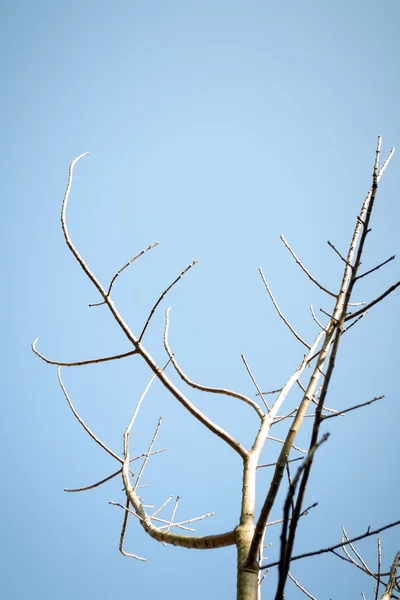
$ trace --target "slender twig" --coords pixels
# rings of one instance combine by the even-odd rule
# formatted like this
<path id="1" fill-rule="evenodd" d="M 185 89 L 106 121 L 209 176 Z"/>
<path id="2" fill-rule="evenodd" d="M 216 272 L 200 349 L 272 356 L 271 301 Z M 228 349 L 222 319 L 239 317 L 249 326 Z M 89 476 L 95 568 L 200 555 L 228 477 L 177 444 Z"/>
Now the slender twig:
<path id="1" fill-rule="evenodd" d="M 282 388 L 277 388 L 279 389 L 275 389 L 270 391 L 263 391 L 262 394 L 265 395 L 278 393 L 282 391 Z M 260 394 L 256 394 L 257 397 Z"/>
<path id="2" fill-rule="evenodd" d="M 175 515 L 178 505 L 180 498 L 181 497 L 177 496 L 176 499 L 174 507 L 167 527 L 167 531 L 169 531 L 173 523 L 173 519 Z"/>
<path id="3" fill-rule="evenodd" d="M 133 490 L 134 492 L 137 488 L 139 484 L 142 475 L 146 466 L 147 462 L 152 450 L 152 448 L 156 440 L 161 424 L 162 420 L 162 416 L 158 419 L 158 423 L 152 439 L 148 449 L 145 455 L 145 458 L 142 465 L 138 475 L 135 483 L 133 486 Z"/>
<path id="4" fill-rule="evenodd" d="M 256 402 L 244 395 L 227 389 L 210 387 L 199 384 L 193 381 L 183 372 L 169 346 L 169 315 L 171 307 L 168 307 L 165 314 L 164 343 L 164 347 L 170 360 L 176 371 L 183 381 L 191 387 L 200 391 L 216 394 L 226 395 L 243 401 L 253 408 L 261 419 L 263 418 L 264 414 L 263 412 Z"/>
<path id="5" fill-rule="evenodd" d="M 244 364 L 249 375 L 255 386 L 257 390 L 257 395 L 261 396 L 262 399 L 267 410 L 268 412 L 270 409 L 254 377 L 245 357 L 242 353 L 241 357 Z"/>
<path id="6" fill-rule="evenodd" d="M 359 404 L 343 410 L 338 411 L 337 414 L 325 415 L 321 415 L 321 420 L 325 420 L 331 418 L 344 415 L 346 413 L 357 409 L 371 404 L 375 402 L 384 398 L 386 397 L 382 394 L 381 396 L 375 397 L 369 401 Z"/>
<path id="7" fill-rule="evenodd" d="M 349 543 L 353 543 L 366 538 L 377 534 L 383 531 L 396 526 L 400 525 L 400 520 L 394 522 L 384 526 L 372 531 L 368 528 L 366 533 L 360 535 L 349 540 L 349 542 L 341 542 L 337 544 L 315 551 L 313 551 L 294 556 L 291 558 L 291 562 L 305 558 L 331 552 Z M 269 568 L 279 565 L 279 561 L 275 561 L 261 567 L 262 569 Z"/>
<path id="8" fill-rule="evenodd" d="M 368 311 L 365 311 L 348 326 L 345 328 L 343 330 L 342 334 L 346 333 L 346 332 L 358 322 L 365 316 L 367 315 Z"/>
<path id="9" fill-rule="evenodd" d="M 113 286 L 117 278 L 124 270 L 145 253 L 161 243 L 160 242 L 156 242 L 151 244 L 145 249 L 143 250 L 129 261 L 115 274 L 110 283 L 107 293 L 107 297 L 109 297 Z M 90 307 L 100 306 L 101 305 L 106 304 L 105 300 L 101 301 L 103 302 L 93 304 L 89 304 Z"/>
<path id="10" fill-rule="evenodd" d="M 321 329 L 325 332 L 327 332 L 326 328 L 322 325 L 316 317 L 312 304 L 310 304 L 310 309 L 312 316 L 314 320 Z"/>
<path id="11" fill-rule="evenodd" d="M 327 241 L 328 245 L 334 250 L 341 259 L 347 266 L 352 267 L 351 263 L 343 257 L 343 256 L 330 241 Z"/>
<path id="12" fill-rule="evenodd" d="M 179 276 L 165 289 L 151 310 L 146 322 L 141 333 L 139 337 L 139 344 L 142 340 L 146 330 L 149 325 L 152 318 L 157 308 L 163 299 L 173 286 L 199 261 L 194 260 L 187 268 L 183 270 Z"/>
<path id="13" fill-rule="evenodd" d="M 130 351 L 125 353 L 104 357 L 99 358 L 80 361 L 70 362 L 66 362 L 56 361 L 49 359 L 42 354 L 36 349 L 36 344 L 39 338 L 36 338 L 32 344 L 31 347 L 34 353 L 44 361 L 49 364 L 68 367 L 81 366 L 92 364 L 100 363 L 125 358 L 132 355 L 137 354 L 137 350 Z"/>
<path id="14" fill-rule="evenodd" d="M 190 530 L 191 531 L 195 531 L 195 529 L 184 527 L 184 525 L 198 521 L 203 520 L 212 516 L 214 516 L 215 512 L 211 512 L 201 516 L 190 519 L 185 520 L 177 523 L 169 523 L 171 522 L 164 519 L 155 518 L 156 521 L 162 522 L 166 524 L 165 526 L 160 527 L 160 529 L 166 528 L 169 524 L 172 527 L 178 527 L 182 529 Z"/>
<path id="15" fill-rule="evenodd" d="M 295 260 L 296 262 L 310 279 L 314 283 L 323 291 L 332 296 L 336 298 L 338 294 L 335 294 L 323 286 L 315 279 L 298 258 L 288 243 L 285 239 L 283 235 L 280 235 L 280 238 Z"/>
<path id="16" fill-rule="evenodd" d="M 272 302 L 279 315 L 284 322 L 296 338 L 304 345 L 310 350 L 310 345 L 301 338 L 287 320 L 282 313 L 274 297 L 266 280 L 261 267 L 258 270 L 265 286 Z"/>
<path id="17" fill-rule="evenodd" d="M 355 555 L 359 560 L 361 564 L 357 563 L 355 559 L 351 557 L 348 551 L 345 546 L 342 547 L 343 551 L 346 555 L 350 562 L 365 573 L 373 577 L 374 575 L 360 555 L 356 550 L 353 544 L 349 542 L 349 546 Z M 341 527 L 345 537 L 341 541 L 349 541 L 347 534 L 345 531 L 344 527 Z"/>
<path id="18" fill-rule="evenodd" d="M 169 502 L 173 497 L 173 495 L 170 495 L 167 499 L 163 504 L 163 505 L 156 510 L 151 516 L 150 514 L 150 519 L 153 519 L 157 514 L 163 510 L 163 509 Z"/>
<path id="19" fill-rule="evenodd" d="M 108 453 L 119 462 L 121 463 L 125 462 L 121 458 L 105 445 L 90 429 L 79 415 L 75 409 L 72 403 L 65 387 L 61 378 L 61 368 L 62 367 L 58 366 L 57 373 L 59 382 L 65 397 L 71 410 L 78 421 L 93 440 L 99 445 Z"/>
<path id="20" fill-rule="evenodd" d="M 263 464 L 257 465 L 257 468 L 261 468 L 274 466 L 278 463 L 274 463 Z M 297 458 L 288 460 L 287 462 L 293 462 L 301 460 L 304 460 L 304 457 L 299 457 Z"/>
<path id="21" fill-rule="evenodd" d="M 293 417 L 296 413 L 298 409 L 297 410 L 297 407 L 285 415 L 275 417 L 273 423 L 270 425 L 272 426 L 277 424 L 288 418 Z"/>
<path id="22" fill-rule="evenodd" d="M 330 318 L 330 319 L 335 321 L 336 319 L 329 313 L 322 308 L 320 308 L 320 311 Z"/>
<path id="23" fill-rule="evenodd" d="M 122 473 L 122 468 L 102 480 L 88 486 L 80 488 L 72 489 L 64 488 L 65 493 L 66 492 L 80 492 L 85 491 L 96 488 L 97 487 L 103 484 L 112 479 L 118 475 Z"/>
<path id="24" fill-rule="evenodd" d="M 310 509 L 315 508 L 318 504 L 319 503 L 315 502 L 304 510 L 301 514 L 301 517 L 309 515 L 308 514 Z M 283 523 L 284 519 L 282 519 L 284 518 L 273 521 L 268 521 L 267 526 L 269 527 L 278 524 Z"/>
<path id="25" fill-rule="evenodd" d="M 366 308 L 361 309 L 358 311 L 347 316 L 346 315 L 345 321 L 347 321 L 356 317 L 360 315 L 371 308 L 373 306 L 378 303 L 395 290 L 396 290 L 399 285 L 400 285 L 400 281 L 398 281 L 398 282 L 394 284 L 383 293 L 371 302 L 364 307 Z"/>
<path id="26" fill-rule="evenodd" d="M 381 583 L 381 541 L 379 536 L 377 539 L 377 562 L 378 566 L 377 575 L 377 582 L 375 592 L 375 600 L 378 600 L 379 591 L 379 587 Z"/>
<path id="27" fill-rule="evenodd" d="M 387 158 L 384 162 L 379 172 L 378 176 L 378 180 L 380 179 L 389 163 L 394 154 L 395 150 L 395 148 L 391 148 L 391 149 Z"/>
<path id="28" fill-rule="evenodd" d="M 285 442 L 285 440 L 268 435 L 268 439 L 275 441 L 279 443 L 284 444 Z M 307 454 L 307 451 L 298 447 L 294 445 L 292 445 L 292 448 L 297 451 L 304 454 Z"/>
<path id="29" fill-rule="evenodd" d="M 306 596 L 312 600 L 318 600 L 306 590 L 305 589 L 291 574 L 289 571 L 288 574 L 289 577 L 295 584 Z"/>
<path id="30" fill-rule="evenodd" d="M 388 259 L 377 266 L 362 274 L 363 275 L 358 275 L 355 279 L 355 281 L 359 280 L 368 275 L 379 269 L 391 261 L 395 259 L 395 254 Z"/>

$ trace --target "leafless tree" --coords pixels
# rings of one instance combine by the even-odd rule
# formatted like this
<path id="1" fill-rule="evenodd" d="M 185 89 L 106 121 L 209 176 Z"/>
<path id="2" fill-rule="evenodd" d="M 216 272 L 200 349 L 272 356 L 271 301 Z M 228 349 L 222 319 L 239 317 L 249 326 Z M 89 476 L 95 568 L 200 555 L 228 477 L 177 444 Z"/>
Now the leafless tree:
<path id="1" fill-rule="evenodd" d="M 304 348 L 304 353 L 298 366 L 280 389 L 269 392 L 262 392 L 243 354 L 242 359 L 255 388 L 255 399 L 229 389 L 208 387 L 193 381 L 182 371 L 169 344 L 169 308 L 165 317 L 164 342 L 166 360 L 164 365 L 157 364 L 144 345 L 145 334 L 155 312 L 171 288 L 192 268 L 196 261 L 191 264 L 165 289 L 149 312 L 148 317 L 139 333 L 134 334 L 119 312 L 111 296 L 115 280 L 127 267 L 158 244 L 151 244 L 128 262 L 115 274 L 107 288 L 103 286 L 78 252 L 67 230 L 66 213 L 75 164 L 87 154 L 79 155 L 70 165 L 68 181 L 61 212 L 61 222 L 66 244 L 88 278 L 98 290 L 101 300 L 97 305 L 105 304 L 132 346 L 131 352 L 76 362 L 52 361 L 36 349 L 36 341 L 31 346 L 36 355 L 49 364 L 57 365 L 59 383 L 73 414 L 90 437 L 118 462 L 118 469 L 105 479 L 87 487 L 69 491 L 85 491 L 121 475 L 125 494 L 125 504 L 114 503 L 122 508 L 124 516 L 120 540 L 120 553 L 141 561 L 145 559 L 124 549 L 124 540 L 129 516 L 133 515 L 149 536 L 160 543 L 196 549 L 214 549 L 235 544 L 237 551 L 237 599 L 254 600 L 261 597 L 262 580 L 271 568 L 278 568 L 278 582 L 274 600 L 282 600 L 288 577 L 310 598 L 314 597 L 290 573 L 290 563 L 316 554 L 331 553 L 351 563 L 374 580 L 376 598 L 399 598 L 400 584 L 397 575 L 400 553 L 396 554 L 389 572 L 382 572 L 380 538 L 378 538 L 378 571 L 371 570 L 355 547 L 355 542 L 377 534 L 400 523 L 384 524 L 373 531 L 369 529 L 351 540 L 343 527 L 343 538 L 333 545 L 301 555 L 292 555 L 299 521 L 310 509 L 304 507 L 304 499 L 316 452 L 328 436 L 320 434 L 321 425 L 325 420 L 335 418 L 383 399 L 382 395 L 339 411 L 326 406 L 327 395 L 342 337 L 373 308 L 400 285 L 399 281 L 373 299 L 359 304 L 353 304 L 353 292 L 358 281 L 379 269 L 392 260 L 393 256 L 370 270 L 359 273 L 377 192 L 378 184 L 394 152 L 393 148 L 385 161 L 380 165 L 381 138 L 379 136 L 373 169 L 372 184 L 358 214 L 347 254 L 343 256 L 332 243 L 328 243 L 343 263 L 343 277 L 336 291 L 329 290 L 312 276 L 282 235 L 281 240 L 305 275 L 324 292 L 333 305 L 330 310 L 321 309 L 326 322 L 321 323 L 311 305 L 311 313 L 320 330 L 316 338 L 310 342 L 303 339 L 282 313 L 261 268 L 259 272 L 263 284 L 279 316 Z M 141 456 L 130 458 L 129 438 L 144 397 L 155 379 L 198 421 L 227 444 L 240 458 L 243 466 L 241 509 L 231 530 L 208 536 L 192 536 L 189 525 L 210 515 L 206 515 L 183 521 L 175 520 L 179 498 L 177 498 L 170 519 L 161 519 L 160 514 L 172 497 L 150 514 L 138 494 L 144 471 L 149 459 L 160 451 L 153 450 L 161 422 L 160 418 L 149 447 Z M 79 366 L 121 359 L 133 355 L 145 362 L 153 375 L 138 401 L 123 436 L 122 457 L 103 443 L 88 426 L 76 411 L 61 377 L 61 368 Z M 258 416 L 259 424 L 251 449 L 246 447 L 197 408 L 183 391 L 173 383 L 166 368 L 173 368 L 187 387 L 209 394 L 222 394 L 244 402 Z M 266 440 L 271 439 L 271 426 L 285 420 L 289 424 L 278 458 L 273 464 L 273 474 L 259 514 L 255 512 L 257 472 L 264 465 L 259 462 Z M 290 486 L 283 507 L 279 561 L 266 564 L 263 556 L 264 540 L 270 522 L 270 514 L 287 473 Z M 290 477 L 289 464 L 300 458 L 291 459 L 290 454 L 306 416 L 313 420 L 308 449 L 294 476 Z M 302 389 L 302 398 L 297 408 L 286 414 L 281 414 L 287 396 L 296 385 Z M 131 462 L 143 458 L 138 474 L 132 473 Z"/>

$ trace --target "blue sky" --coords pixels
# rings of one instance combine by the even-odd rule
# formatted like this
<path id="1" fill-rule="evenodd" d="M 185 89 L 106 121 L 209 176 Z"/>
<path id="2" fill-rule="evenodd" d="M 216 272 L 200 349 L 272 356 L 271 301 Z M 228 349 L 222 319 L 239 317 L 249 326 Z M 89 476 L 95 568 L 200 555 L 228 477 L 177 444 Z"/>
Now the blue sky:
<path id="1" fill-rule="evenodd" d="M 345 252 L 359 207 L 369 187 L 377 135 L 383 135 L 384 155 L 400 141 L 398 56 L 400 8 L 395 0 L 378 3 L 368 0 L 276 3 L 256 1 L 32 2 L 17 0 L 2 6 L 1 188 L 3 333 L 2 536 L 2 597 L 122 599 L 128 597 L 169 598 L 235 597 L 235 551 L 231 548 L 207 553 L 166 548 L 147 538 L 135 522 L 130 524 L 126 550 L 148 557 L 145 565 L 120 556 L 118 549 L 122 510 L 108 505 L 108 500 L 123 501 L 119 479 L 85 494 L 65 494 L 63 488 L 85 486 L 115 471 L 115 464 L 79 429 L 58 386 L 55 369 L 41 362 L 30 352 L 30 343 L 39 336 L 38 349 L 56 360 L 76 360 L 130 350 L 105 308 L 88 308 L 98 297 L 64 244 L 59 216 L 70 161 L 83 151 L 91 154 L 77 165 L 68 214 L 70 235 L 104 286 L 127 260 L 155 240 L 162 243 L 119 277 L 113 295 L 123 316 L 137 333 L 160 292 L 195 258 L 200 262 L 172 291 L 152 322 L 145 344 L 159 362 L 166 361 L 162 345 L 164 309 L 172 305 L 170 343 L 184 371 L 198 382 L 254 394 L 239 355 L 244 353 L 263 390 L 279 387 L 302 360 L 303 351 L 274 313 L 256 269 L 262 266 L 280 306 L 302 336 L 311 341 L 317 332 L 307 307 L 331 306 L 301 273 L 278 238 L 282 232 L 309 269 L 328 287 L 337 289 L 342 265 L 326 244 L 328 239 Z M 330 405 L 342 408 L 385 393 L 385 401 L 329 423 L 330 439 L 320 451 L 306 500 L 320 503 L 301 524 L 297 551 L 315 549 L 340 540 L 342 524 L 351 536 L 398 518 L 398 325 L 399 296 L 394 294 L 368 314 L 344 341 L 329 398 Z M 197 534 L 219 533 L 236 525 L 240 495 L 240 465 L 236 456 L 197 423 L 155 384 L 145 402 L 132 438 L 132 455 L 146 449 L 160 414 L 164 419 L 157 445 L 169 449 L 151 461 L 146 472 L 145 502 L 159 506 L 172 493 L 181 497 L 178 516 L 183 519 L 214 511 L 216 516 L 199 524 Z M 123 430 L 151 374 L 133 358 L 101 366 L 64 370 L 63 379 L 76 406 L 93 430 L 117 452 L 121 451 Z M 373 597 L 372 582 L 338 559 L 321 557 L 293 565 L 293 574 L 318 598 Z M 364 266 L 369 268 L 398 252 L 400 169 L 395 155 L 380 187 Z M 248 446 L 258 424 L 251 411 L 230 399 L 189 394 L 198 406 Z M 359 285 L 359 300 L 369 300 L 398 280 L 399 267 L 394 261 Z M 382 534 L 384 569 L 398 549 L 398 530 Z M 358 546 L 373 568 L 377 560 L 374 540 Z M 280 530 L 271 528 L 269 558 L 276 558 Z M 260 476 L 260 503 L 270 473 Z M 278 448 L 271 442 L 264 457 L 274 459 Z M 298 438 L 299 445 L 307 445 L 306 429 Z M 274 588 L 273 573 L 264 593 Z M 291 585 L 290 598 L 302 595 Z M 272 517 L 281 518 L 280 504 Z"/>

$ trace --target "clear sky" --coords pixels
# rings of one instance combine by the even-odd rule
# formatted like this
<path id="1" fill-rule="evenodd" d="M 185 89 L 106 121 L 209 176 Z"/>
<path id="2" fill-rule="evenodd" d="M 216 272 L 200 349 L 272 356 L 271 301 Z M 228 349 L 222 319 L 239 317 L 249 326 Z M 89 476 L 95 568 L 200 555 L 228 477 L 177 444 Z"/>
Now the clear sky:
<path id="1" fill-rule="evenodd" d="M 303 337 L 311 341 L 317 332 L 308 304 L 329 310 L 332 304 L 304 277 L 279 239 L 281 232 L 313 273 L 329 288 L 338 289 L 341 263 L 325 242 L 329 239 L 345 253 L 359 207 L 370 185 L 377 136 L 382 134 L 384 154 L 400 143 L 399 28 L 400 7 L 397 0 L 177 1 L 14 0 L 1 7 L 2 109 L 1 113 L 2 375 L 2 558 L 1 597 L 42 599 L 209 598 L 232 599 L 235 594 L 235 549 L 210 552 L 165 548 L 148 538 L 132 518 L 125 549 L 148 558 L 143 564 L 124 557 L 117 552 L 123 511 L 107 501 L 123 501 L 120 479 L 83 494 L 66 494 L 62 489 L 92 484 L 118 468 L 87 436 L 73 418 L 56 380 L 56 371 L 31 354 L 30 343 L 39 336 L 38 349 L 56 360 L 78 360 L 131 349 L 104 308 L 87 307 L 100 299 L 65 246 L 58 218 L 70 161 L 83 151 L 91 154 L 77 165 L 68 214 L 70 235 L 104 286 L 127 260 L 154 241 L 162 243 L 122 274 L 115 285 L 113 298 L 134 331 L 138 332 L 156 298 L 194 258 L 200 261 L 174 289 L 154 317 L 145 344 L 161 364 L 166 360 L 162 344 L 164 309 L 171 304 L 171 346 L 186 373 L 201 384 L 229 387 L 252 396 L 254 390 L 239 356 L 244 353 L 263 390 L 279 388 L 302 359 L 303 350 L 275 314 L 256 269 L 262 266 L 281 308 Z M 329 423 L 330 441 L 320 450 L 305 503 L 320 503 L 301 524 L 296 551 L 311 550 L 340 541 L 342 524 L 352 536 L 399 518 L 398 437 L 399 416 L 398 349 L 400 296 L 395 293 L 374 309 L 344 339 L 328 403 L 340 409 L 385 393 L 385 401 Z M 215 516 L 197 525 L 198 535 L 224 531 L 237 525 L 241 483 L 239 458 L 195 421 L 155 383 L 132 435 L 132 454 L 146 450 L 160 414 L 165 417 L 156 446 L 169 450 L 151 460 L 145 475 L 144 501 L 159 507 L 170 494 L 181 496 L 178 517 L 184 519 L 215 511 Z M 123 430 L 151 373 L 133 357 L 116 363 L 62 371 L 73 401 L 91 428 L 117 452 L 121 452 Z M 373 598 L 373 582 L 339 559 L 319 557 L 293 565 L 293 574 L 318 598 Z M 400 161 L 395 155 L 380 187 L 364 266 L 369 268 L 398 252 Z M 233 399 L 189 393 L 193 402 L 248 446 L 258 423 L 252 411 Z M 358 300 L 372 300 L 400 277 L 398 263 L 393 262 L 360 284 Z M 388 568 L 398 548 L 399 530 L 382 534 L 384 570 Z M 376 540 L 358 544 L 372 568 L 376 566 Z M 280 529 L 270 529 L 268 557 L 277 558 Z M 270 471 L 260 473 L 259 502 L 267 488 Z M 268 442 L 265 462 L 277 456 L 277 443 Z M 302 593 L 290 584 L 287 597 L 298 599 Z M 276 575 L 271 572 L 264 597 L 273 587 Z M 307 446 L 306 431 L 298 437 L 298 446 Z M 272 518 L 283 515 L 278 504 Z M 296 393 L 287 406 L 296 406 Z"/>

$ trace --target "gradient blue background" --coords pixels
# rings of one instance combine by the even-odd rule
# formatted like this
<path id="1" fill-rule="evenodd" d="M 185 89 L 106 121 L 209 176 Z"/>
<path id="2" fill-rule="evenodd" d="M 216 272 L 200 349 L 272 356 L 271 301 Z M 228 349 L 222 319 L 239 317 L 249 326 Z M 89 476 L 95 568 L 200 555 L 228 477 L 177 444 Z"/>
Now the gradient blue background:
<path id="1" fill-rule="evenodd" d="M 244 353 L 263 390 L 280 387 L 302 359 L 303 349 L 275 314 L 256 269 L 262 266 L 280 306 L 299 333 L 311 342 L 317 331 L 308 306 L 331 308 L 332 303 L 302 274 L 279 239 L 281 232 L 317 278 L 336 291 L 342 266 L 325 241 L 329 239 L 345 252 L 360 205 L 369 187 L 377 135 L 382 135 L 384 153 L 400 142 L 398 58 L 400 54 L 398 2 L 365 0 L 285 2 L 253 1 L 13 1 L 1 6 L 2 112 L 1 174 L 2 279 L 2 518 L 1 597 L 13 600 L 27 597 L 44 599 L 229 598 L 235 597 L 235 548 L 206 552 L 164 547 L 147 537 L 137 523 L 131 521 L 125 549 L 148 558 L 145 564 L 122 557 L 118 551 L 122 510 L 108 505 L 108 500 L 123 501 L 120 479 L 85 494 L 65 494 L 62 488 L 88 485 L 116 470 L 116 464 L 87 437 L 72 416 L 56 380 L 56 369 L 41 362 L 30 352 L 30 342 L 39 336 L 38 349 L 56 360 L 76 360 L 130 350 L 105 308 L 87 308 L 100 298 L 66 248 L 58 218 L 70 161 L 85 150 L 92 153 L 77 165 L 68 214 L 70 235 L 104 286 L 128 259 L 152 242 L 163 242 L 118 278 L 113 294 L 122 315 L 138 333 L 159 293 L 195 258 L 200 262 L 172 291 L 147 332 L 146 345 L 161 365 L 166 360 L 162 345 L 164 309 L 172 304 L 170 343 L 186 374 L 204 384 L 226 386 L 250 395 L 255 392 L 239 356 Z M 398 426 L 400 413 L 398 375 L 399 295 L 395 293 L 363 319 L 343 340 L 328 404 L 342 408 L 384 393 L 385 401 L 326 424 L 331 436 L 317 458 L 305 503 L 320 502 L 301 523 L 295 554 L 340 541 L 342 524 L 352 536 L 398 518 Z M 185 519 L 215 510 L 214 517 L 198 524 L 197 534 L 221 532 L 237 525 L 241 483 L 239 458 L 195 421 L 156 384 L 147 397 L 132 436 L 132 455 L 146 449 L 160 414 L 165 417 L 156 446 L 169 450 L 151 460 L 145 473 L 144 501 L 158 506 L 171 494 L 181 495 L 178 518 Z M 64 381 L 78 410 L 97 434 L 118 453 L 122 448 L 122 432 L 151 373 L 132 357 L 122 362 L 63 371 Z M 316 598 L 373 597 L 373 581 L 333 556 L 293 563 L 293 574 Z M 381 183 L 364 265 L 366 270 L 398 251 L 400 163 L 396 155 Z M 189 392 L 191 400 L 248 446 L 258 425 L 253 410 L 232 399 Z M 371 300 L 398 279 L 398 263 L 392 263 L 358 285 L 357 300 Z M 399 547 L 399 529 L 382 534 L 384 570 Z M 357 544 L 372 569 L 376 564 L 376 541 Z M 269 529 L 267 556 L 277 558 L 280 528 Z M 267 488 L 271 470 L 260 472 L 259 503 Z M 269 442 L 263 459 L 270 463 L 278 453 L 278 444 Z M 277 575 L 273 570 L 265 582 L 265 599 L 273 591 Z M 289 582 L 288 598 L 304 596 Z M 308 424 L 296 442 L 306 448 Z M 287 403 L 288 410 L 300 400 L 297 391 Z M 271 518 L 283 515 L 278 503 Z M 283 424 L 272 433 L 284 436 Z"/>

